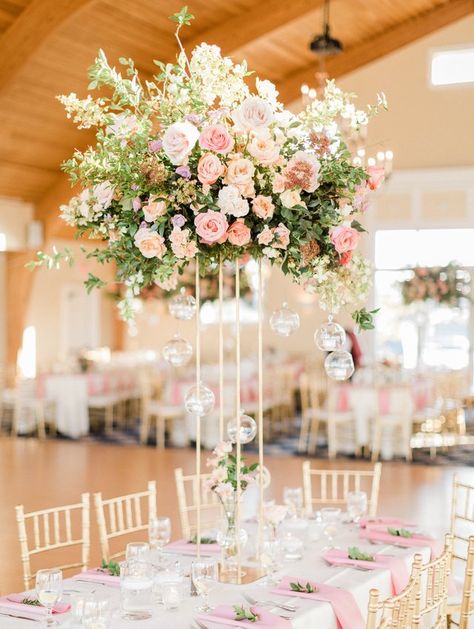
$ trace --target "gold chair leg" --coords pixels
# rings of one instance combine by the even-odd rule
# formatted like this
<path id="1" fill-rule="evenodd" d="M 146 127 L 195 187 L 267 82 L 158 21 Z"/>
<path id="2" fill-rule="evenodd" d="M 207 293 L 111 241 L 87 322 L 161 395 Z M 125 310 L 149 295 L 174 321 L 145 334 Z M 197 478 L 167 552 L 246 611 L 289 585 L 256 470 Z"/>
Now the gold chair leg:
<path id="1" fill-rule="evenodd" d="M 140 430 L 140 443 L 144 446 L 147 442 L 149 433 L 150 423 L 150 417 L 148 412 L 146 409 L 145 405 L 142 405 L 141 419 Z"/>
<path id="2" fill-rule="evenodd" d="M 110 405 L 105 407 L 105 430 L 108 434 L 109 433 L 113 431 L 113 407 L 114 406 Z"/>
<path id="3" fill-rule="evenodd" d="M 308 454 L 315 454 L 317 446 L 317 442 L 319 430 L 319 420 L 312 418 L 310 425 L 309 439 L 308 448 Z"/>
<path id="4" fill-rule="evenodd" d="M 161 415 L 157 415 L 156 420 L 156 444 L 157 448 L 162 449 L 165 447 L 165 418 Z"/>
<path id="5" fill-rule="evenodd" d="M 300 434 L 298 445 L 298 452 L 302 452 L 308 449 L 308 440 L 309 428 L 310 420 L 303 414 L 301 423 Z"/>

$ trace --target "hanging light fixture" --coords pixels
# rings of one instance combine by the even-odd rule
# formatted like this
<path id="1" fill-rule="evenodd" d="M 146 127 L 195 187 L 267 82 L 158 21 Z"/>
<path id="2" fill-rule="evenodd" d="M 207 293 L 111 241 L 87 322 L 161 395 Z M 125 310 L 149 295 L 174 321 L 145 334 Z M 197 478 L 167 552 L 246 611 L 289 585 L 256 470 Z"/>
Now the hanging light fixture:
<path id="1" fill-rule="evenodd" d="M 322 57 L 330 56 L 338 54 L 343 51 L 343 46 L 340 40 L 331 37 L 330 32 L 329 14 L 330 8 L 330 0 L 325 0 L 323 11 L 323 32 L 312 40 L 309 46 L 311 51 Z"/>

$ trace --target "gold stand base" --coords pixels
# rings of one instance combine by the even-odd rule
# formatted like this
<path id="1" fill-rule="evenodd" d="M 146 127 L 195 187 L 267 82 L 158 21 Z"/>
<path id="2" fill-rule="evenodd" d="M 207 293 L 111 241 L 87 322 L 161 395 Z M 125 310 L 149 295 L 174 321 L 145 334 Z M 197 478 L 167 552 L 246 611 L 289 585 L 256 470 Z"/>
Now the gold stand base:
<path id="1" fill-rule="evenodd" d="M 240 567 L 240 573 L 238 570 L 234 571 L 224 571 L 222 564 L 219 564 L 219 580 L 221 583 L 244 584 L 249 584 L 254 582 L 266 575 L 266 572 L 258 566 L 250 566 L 244 565 Z"/>

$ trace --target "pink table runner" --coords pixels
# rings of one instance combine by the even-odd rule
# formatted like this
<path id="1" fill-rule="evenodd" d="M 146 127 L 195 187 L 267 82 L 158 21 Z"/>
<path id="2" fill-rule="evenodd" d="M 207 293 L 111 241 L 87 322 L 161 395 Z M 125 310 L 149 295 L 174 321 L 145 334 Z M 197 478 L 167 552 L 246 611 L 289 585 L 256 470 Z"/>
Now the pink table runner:
<path id="1" fill-rule="evenodd" d="M 383 542 L 393 545 L 397 545 L 407 547 L 418 547 L 429 546 L 431 549 L 431 559 L 433 559 L 441 553 L 444 545 L 439 541 L 433 538 L 414 533 L 412 537 L 405 537 L 393 535 L 387 531 L 387 525 L 369 525 L 366 529 L 362 529 L 359 534 L 360 538 Z M 401 527 L 393 527 L 397 528 Z"/>
<path id="2" fill-rule="evenodd" d="M 235 621 L 235 612 L 233 608 L 228 606 L 219 606 L 208 612 L 199 614 L 196 618 L 207 624 L 213 622 L 220 625 L 228 625 L 234 627 L 238 626 L 244 629 L 264 628 L 281 629 L 291 629 L 291 624 L 289 621 L 258 607 L 250 607 L 251 611 L 259 616 L 258 622 L 242 621 Z"/>
<path id="3" fill-rule="evenodd" d="M 73 576 L 72 579 L 86 581 L 103 583 L 109 586 L 116 587 L 120 587 L 120 576 L 113 576 L 97 568 L 85 571 Z"/>
<path id="4" fill-rule="evenodd" d="M 310 582 L 313 587 L 319 591 L 311 593 L 295 592 L 291 590 L 290 583 L 295 583 L 299 581 L 302 585 L 306 585 L 307 580 L 302 580 L 290 577 L 284 577 L 277 587 L 271 592 L 287 596 L 293 596 L 330 603 L 337 619 L 338 629 L 365 629 L 365 623 L 353 595 L 349 592 L 340 588 L 322 583 Z"/>

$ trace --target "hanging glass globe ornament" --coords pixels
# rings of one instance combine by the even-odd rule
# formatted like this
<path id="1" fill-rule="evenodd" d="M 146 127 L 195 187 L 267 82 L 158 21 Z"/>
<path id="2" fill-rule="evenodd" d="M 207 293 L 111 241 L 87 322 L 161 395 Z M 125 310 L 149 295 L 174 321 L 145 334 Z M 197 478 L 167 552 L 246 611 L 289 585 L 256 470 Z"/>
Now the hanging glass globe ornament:
<path id="1" fill-rule="evenodd" d="M 190 320 L 194 317 L 196 310 L 196 301 L 194 297 L 186 294 L 185 288 L 183 287 L 178 295 L 173 298 L 169 303 L 169 311 L 172 316 L 179 320 Z"/>
<path id="2" fill-rule="evenodd" d="M 200 383 L 199 386 L 195 385 L 189 389 L 186 395 L 184 405 L 187 412 L 201 417 L 209 414 L 213 410 L 215 402 L 215 396 L 212 390 Z"/>
<path id="3" fill-rule="evenodd" d="M 322 325 L 314 334 L 314 341 L 316 345 L 320 350 L 329 352 L 342 349 L 346 339 L 346 334 L 344 328 L 340 325 L 332 320 L 332 315 L 329 315 L 328 322 Z"/>
<path id="4" fill-rule="evenodd" d="M 163 348 L 162 353 L 165 360 L 174 367 L 180 367 L 186 365 L 189 361 L 192 355 L 193 351 L 192 345 L 185 339 L 178 334 L 175 334 L 172 338 Z"/>
<path id="5" fill-rule="evenodd" d="M 343 381 L 351 377 L 354 372 L 354 364 L 352 356 L 350 353 L 344 350 L 336 350 L 327 356 L 324 363 L 325 370 L 327 374 L 332 380 Z"/>
<path id="6" fill-rule="evenodd" d="M 300 327 L 300 319 L 298 314 L 287 306 L 289 305 L 284 301 L 281 308 L 274 311 L 271 316 L 269 321 L 271 329 L 278 335 L 284 337 L 288 337 Z"/>
<path id="7" fill-rule="evenodd" d="M 244 411 L 242 411 L 240 417 L 240 444 L 246 444 L 250 442 L 255 438 L 257 431 L 257 422 L 250 416 L 246 415 Z M 227 431 L 229 439 L 234 443 L 237 443 L 238 426 L 238 422 L 236 418 L 229 421 L 227 425 Z"/>

